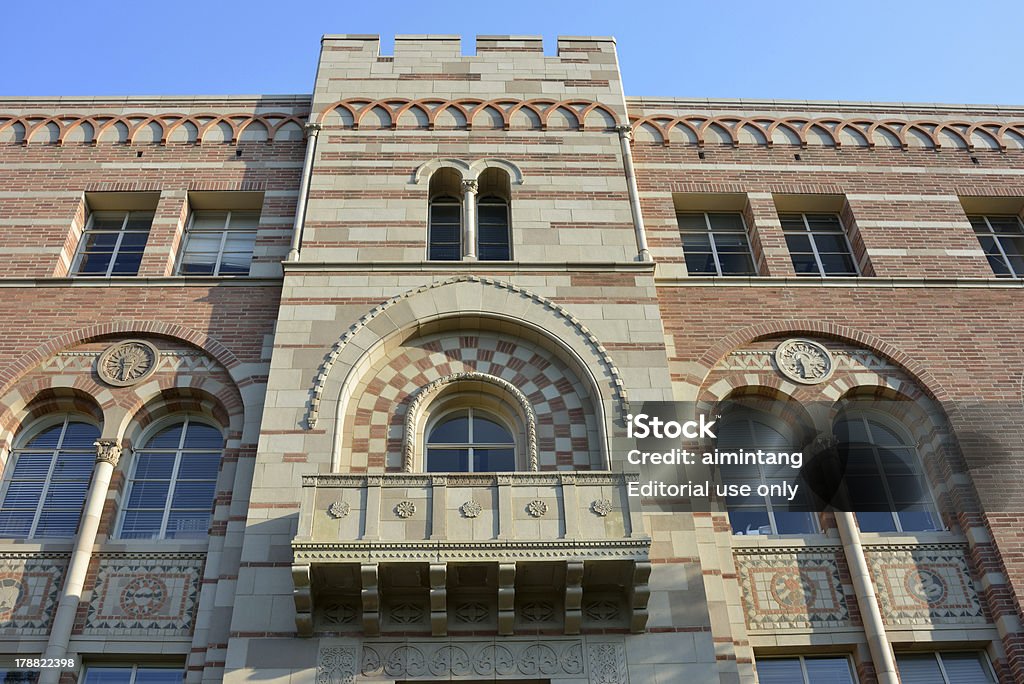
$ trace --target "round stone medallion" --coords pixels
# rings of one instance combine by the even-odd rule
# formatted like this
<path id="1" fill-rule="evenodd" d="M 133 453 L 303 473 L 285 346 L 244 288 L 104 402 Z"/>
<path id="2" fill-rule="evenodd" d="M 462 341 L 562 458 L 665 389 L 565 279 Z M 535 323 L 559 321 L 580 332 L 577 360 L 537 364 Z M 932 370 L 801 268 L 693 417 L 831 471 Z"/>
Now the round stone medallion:
<path id="1" fill-rule="evenodd" d="M 120 605 L 125 614 L 135 618 L 144 618 L 158 613 L 164 608 L 169 596 L 168 588 L 162 579 L 152 575 L 143 575 L 132 579 L 125 585 L 120 594 Z"/>
<path id="2" fill-rule="evenodd" d="M 826 347 L 816 342 L 804 339 L 791 339 L 781 343 L 774 351 L 774 358 L 776 366 L 781 374 L 789 379 L 802 384 L 816 384 L 829 380 L 835 369 L 834 359 Z"/>
<path id="3" fill-rule="evenodd" d="M 101 380 L 110 385 L 118 387 L 127 387 L 138 383 L 146 379 L 155 372 L 159 358 L 159 351 L 153 344 L 140 340 L 129 340 L 109 346 L 100 356 L 97 362 L 97 372 Z"/>

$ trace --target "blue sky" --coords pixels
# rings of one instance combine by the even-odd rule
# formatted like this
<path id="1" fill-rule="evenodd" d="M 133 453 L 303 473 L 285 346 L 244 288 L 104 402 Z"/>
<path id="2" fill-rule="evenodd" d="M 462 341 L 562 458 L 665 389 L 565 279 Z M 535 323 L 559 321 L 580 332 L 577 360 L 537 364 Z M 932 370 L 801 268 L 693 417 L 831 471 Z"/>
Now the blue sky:
<path id="1" fill-rule="evenodd" d="M 278 94 L 310 92 L 322 33 L 380 33 L 387 54 L 394 34 L 439 33 L 463 35 L 464 52 L 472 50 L 472 37 L 478 34 L 543 34 L 547 52 L 553 54 L 556 35 L 615 35 L 627 95 L 661 96 L 1023 104 L 1019 29 L 1024 25 L 1024 2 L 1012 0 L 961 2 L 905 0 L 846 2 L 791 0 L 782 4 L 744 0 L 716 3 L 666 0 L 614 3 L 517 0 L 510 2 L 394 2 L 358 0 L 222 3 L 212 0 L 202 3 L 115 3 L 53 2 L 33 6 L 26 2 L 8 2 L 0 13 L 0 95 Z"/>

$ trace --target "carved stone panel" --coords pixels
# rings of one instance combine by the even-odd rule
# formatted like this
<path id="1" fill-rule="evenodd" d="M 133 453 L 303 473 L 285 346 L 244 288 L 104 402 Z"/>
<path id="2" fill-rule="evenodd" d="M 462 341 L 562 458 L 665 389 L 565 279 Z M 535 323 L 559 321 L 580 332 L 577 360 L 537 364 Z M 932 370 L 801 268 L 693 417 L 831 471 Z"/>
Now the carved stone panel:
<path id="1" fill-rule="evenodd" d="M 837 628 L 851 626 L 851 619 L 839 572 L 838 549 L 810 550 L 763 550 L 755 554 L 737 553 L 735 558 L 747 624 L 752 631 L 771 631 L 820 627 Z"/>
<path id="2" fill-rule="evenodd" d="M 160 351 L 151 343 L 141 340 L 129 340 L 109 346 L 97 359 L 97 372 L 101 380 L 110 385 L 121 387 L 131 386 L 145 380 L 156 371 L 160 357 Z"/>
<path id="3" fill-rule="evenodd" d="M 865 549 L 869 567 L 876 587 L 884 620 L 891 625 L 954 624 L 983 624 L 987 622 L 976 588 L 970 574 L 963 547 L 952 545 L 922 545 L 911 547 L 869 547 Z"/>
<path id="4" fill-rule="evenodd" d="M 3 556 L 0 560 L 0 634 L 26 636 L 44 636 L 48 634 L 67 566 L 67 558 L 60 558 Z"/>
<path id="5" fill-rule="evenodd" d="M 100 634 L 121 633 L 125 630 L 138 630 L 148 635 L 186 636 L 192 633 L 203 563 L 203 557 L 137 557 L 129 558 L 101 557 L 83 634 Z"/>

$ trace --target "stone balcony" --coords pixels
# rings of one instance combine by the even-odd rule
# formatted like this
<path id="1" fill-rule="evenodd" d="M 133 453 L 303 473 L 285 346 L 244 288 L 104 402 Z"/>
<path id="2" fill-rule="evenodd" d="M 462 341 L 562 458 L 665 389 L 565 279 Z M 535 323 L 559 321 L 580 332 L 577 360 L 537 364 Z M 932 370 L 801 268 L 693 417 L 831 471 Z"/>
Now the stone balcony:
<path id="1" fill-rule="evenodd" d="M 643 632 L 647 618 L 650 537 L 645 533 L 639 503 L 625 495 L 632 475 L 596 472 L 482 474 L 334 474 L 305 476 L 298 531 L 292 544 L 298 633 L 302 634 L 363 632 L 367 635 L 394 633 L 442 635 L 459 632 L 507 634 L 540 629 L 576 634 L 588 628 Z"/>

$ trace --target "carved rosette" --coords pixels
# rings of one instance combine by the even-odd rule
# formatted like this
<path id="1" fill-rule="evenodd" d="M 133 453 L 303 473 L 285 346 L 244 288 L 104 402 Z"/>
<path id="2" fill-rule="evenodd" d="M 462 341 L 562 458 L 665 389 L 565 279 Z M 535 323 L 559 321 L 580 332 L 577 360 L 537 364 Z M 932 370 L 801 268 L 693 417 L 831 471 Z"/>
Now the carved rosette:
<path id="1" fill-rule="evenodd" d="M 548 511 L 548 506 L 545 501 L 539 500 L 534 500 L 528 503 L 525 510 L 533 517 L 538 518 L 544 516 Z"/>
<path id="2" fill-rule="evenodd" d="M 610 499 L 603 498 L 595 500 L 591 503 L 591 510 L 597 515 L 601 517 L 607 516 L 613 509 L 613 505 Z"/>
<path id="3" fill-rule="evenodd" d="M 460 508 L 460 510 L 465 518 L 475 518 L 479 516 L 482 511 L 482 505 L 475 501 L 471 500 L 464 503 Z"/>
<path id="4" fill-rule="evenodd" d="M 335 518 L 345 518 L 350 512 L 350 504 L 342 501 L 334 501 L 328 508 L 328 513 Z"/>
<path id="5" fill-rule="evenodd" d="M 404 519 L 411 518 L 416 512 L 416 506 L 414 502 L 407 500 L 403 500 L 394 506 L 394 511 L 397 516 Z"/>
<path id="6" fill-rule="evenodd" d="M 137 384 L 151 376 L 156 370 L 160 355 L 159 350 L 151 343 L 141 340 L 129 340 L 109 346 L 98 358 L 96 370 L 101 380 L 107 384 L 117 387 L 125 387 Z"/>
<path id="7" fill-rule="evenodd" d="M 112 466 L 116 467 L 122 454 L 122 448 L 116 439 L 100 439 L 93 443 L 96 450 L 96 461 L 108 463 Z"/>
<path id="8" fill-rule="evenodd" d="M 835 363 L 831 354 L 826 347 L 814 341 L 803 339 L 791 339 L 783 342 L 775 349 L 774 354 L 775 365 L 783 376 L 793 381 L 803 384 L 817 384 L 828 380 L 832 375 L 835 369 Z"/>

